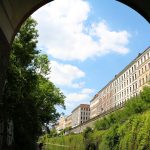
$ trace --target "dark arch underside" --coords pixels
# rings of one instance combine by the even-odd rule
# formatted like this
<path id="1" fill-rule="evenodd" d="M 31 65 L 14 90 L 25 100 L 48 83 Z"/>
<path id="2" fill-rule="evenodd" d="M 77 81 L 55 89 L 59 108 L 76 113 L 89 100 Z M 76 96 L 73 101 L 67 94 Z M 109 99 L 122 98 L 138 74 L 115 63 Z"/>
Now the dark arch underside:
<path id="1" fill-rule="evenodd" d="M 33 13 L 38 9 L 44 5 L 52 1 L 54 0 L 51 0 L 12 0 L 0 0 L 0 28 L 3 33 L 5 36 L 9 44 L 11 44 L 14 38 L 14 37 L 20 28 L 23 22 Z M 138 12 L 140 14 L 149 22 L 150 22 L 150 0 L 117 0 L 115 1 L 121 2 L 126 5 L 132 8 Z"/>
<path id="2" fill-rule="evenodd" d="M 141 15 L 150 23 L 150 0 L 116 0 L 130 7 L 136 11 Z"/>

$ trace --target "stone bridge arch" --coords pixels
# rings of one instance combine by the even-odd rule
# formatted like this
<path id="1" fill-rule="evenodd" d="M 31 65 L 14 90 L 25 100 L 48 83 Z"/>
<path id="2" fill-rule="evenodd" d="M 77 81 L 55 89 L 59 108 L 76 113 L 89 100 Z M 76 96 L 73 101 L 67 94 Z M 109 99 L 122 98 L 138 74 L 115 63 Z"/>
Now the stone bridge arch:
<path id="1" fill-rule="evenodd" d="M 14 37 L 20 28 L 23 22 L 33 13 L 38 9 L 48 3 L 54 0 L 0 0 L 0 33 L 1 31 L 0 36 L 2 33 L 4 34 L 6 39 L 7 39 L 7 41 L 11 46 L 12 40 L 13 42 Z M 136 11 L 140 14 L 149 22 L 150 22 L 150 1 L 148 0 L 114 0 L 122 3 L 130 7 Z"/>
<path id="2" fill-rule="evenodd" d="M 12 42 L 16 34 L 20 28 L 23 22 L 33 13 L 38 9 L 44 5 L 54 0 L 0 0 L 0 115 L 3 114 L 2 110 L 3 106 L 2 101 L 2 96 L 3 88 L 5 83 L 5 79 L 7 67 L 7 65 L 9 58 L 9 53 Z M 150 0 L 117 0 L 115 1 L 121 2 L 126 5 L 130 7 L 136 11 L 140 14 L 150 23 Z M 1 115 L 0 118 L 1 120 Z"/>

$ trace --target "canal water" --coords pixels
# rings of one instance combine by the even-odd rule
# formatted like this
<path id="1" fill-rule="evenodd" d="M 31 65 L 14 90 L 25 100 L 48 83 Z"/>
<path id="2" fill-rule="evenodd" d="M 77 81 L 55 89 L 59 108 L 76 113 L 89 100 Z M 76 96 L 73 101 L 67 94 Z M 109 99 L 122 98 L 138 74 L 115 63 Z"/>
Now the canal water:
<path id="1" fill-rule="evenodd" d="M 44 150 L 83 150 L 80 148 L 76 148 L 70 147 L 66 147 L 54 145 L 45 145 L 43 149 Z"/>

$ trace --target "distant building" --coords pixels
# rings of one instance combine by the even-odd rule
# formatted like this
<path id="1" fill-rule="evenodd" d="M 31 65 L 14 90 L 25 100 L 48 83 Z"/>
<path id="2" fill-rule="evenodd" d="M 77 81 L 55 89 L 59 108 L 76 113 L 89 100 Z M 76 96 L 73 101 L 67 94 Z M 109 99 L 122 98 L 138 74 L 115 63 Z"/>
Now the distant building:
<path id="1" fill-rule="evenodd" d="M 96 94 L 92 100 L 90 102 L 90 118 L 92 118 L 108 110 L 113 107 L 114 107 L 115 103 L 114 102 L 114 88 L 113 81 L 111 81 L 111 82 L 106 85 L 108 86 L 106 86 Z"/>
<path id="2" fill-rule="evenodd" d="M 70 127 L 72 127 L 72 115 L 70 115 L 66 117 L 65 120 L 65 128 Z"/>
<path id="3" fill-rule="evenodd" d="M 78 125 L 83 123 L 87 121 L 89 118 L 90 120 L 90 105 L 86 104 L 80 104 L 79 106 L 75 108 L 72 112 L 72 127 L 78 126 Z"/>
<path id="4" fill-rule="evenodd" d="M 65 116 L 61 116 L 58 121 L 56 125 L 55 126 L 56 129 L 58 133 L 62 130 L 65 129 Z"/>
<path id="5" fill-rule="evenodd" d="M 98 92 L 90 102 L 90 118 L 92 118 L 114 107 L 118 106 L 123 105 L 123 103 L 132 97 L 138 95 L 142 90 L 144 86 L 148 86 L 148 82 L 150 82 L 150 47 L 143 52 L 143 53 L 138 55 L 133 61 L 122 70 L 119 74 L 115 75 L 114 79 L 108 83 L 105 87 Z"/>
<path id="6" fill-rule="evenodd" d="M 57 125 L 56 126 L 57 130 L 59 131 L 66 128 L 67 127 L 74 127 L 79 125 L 85 122 L 91 118 L 95 117 L 109 110 L 118 106 L 122 106 L 126 101 L 132 97 L 137 95 L 142 91 L 144 86 L 149 86 L 150 78 L 150 46 L 149 48 L 144 51 L 144 52 L 140 54 L 128 65 L 119 73 L 103 88 L 98 92 L 90 102 L 90 105 L 86 104 L 81 104 L 72 111 L 72 114 L 66 117 L 61 117 Z"/>

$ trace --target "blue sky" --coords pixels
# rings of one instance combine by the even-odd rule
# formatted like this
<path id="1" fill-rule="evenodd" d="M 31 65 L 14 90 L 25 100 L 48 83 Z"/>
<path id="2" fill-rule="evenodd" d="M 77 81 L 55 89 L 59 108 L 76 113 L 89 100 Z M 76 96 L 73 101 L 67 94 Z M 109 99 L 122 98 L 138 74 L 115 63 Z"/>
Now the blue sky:
<path id="1" fill-rule="evenodd" d="M 48 54 L 51 64 L 51 68 L 50 80 L 54 82 L 56 86 L 60 88 L 66 96 L 66 110 L 64 111 L 58 107 L 58 110 L 63 112 L 67 115 L 77 106 L 81 103 L 89 103 L 93 96 L 111 80 L 118 73 L 140 53 L 146 49 L 150 44 L 150 30 L 149 23 L 135 11 L 121 3 L 114 0 L 56 0 L 43 7 L 33 14 L 33 18 L 37 20 L 38 24 L 37 28 L 39 31 L 39 42 L 38 46 L 42 51 L 44 53 Z"/>

